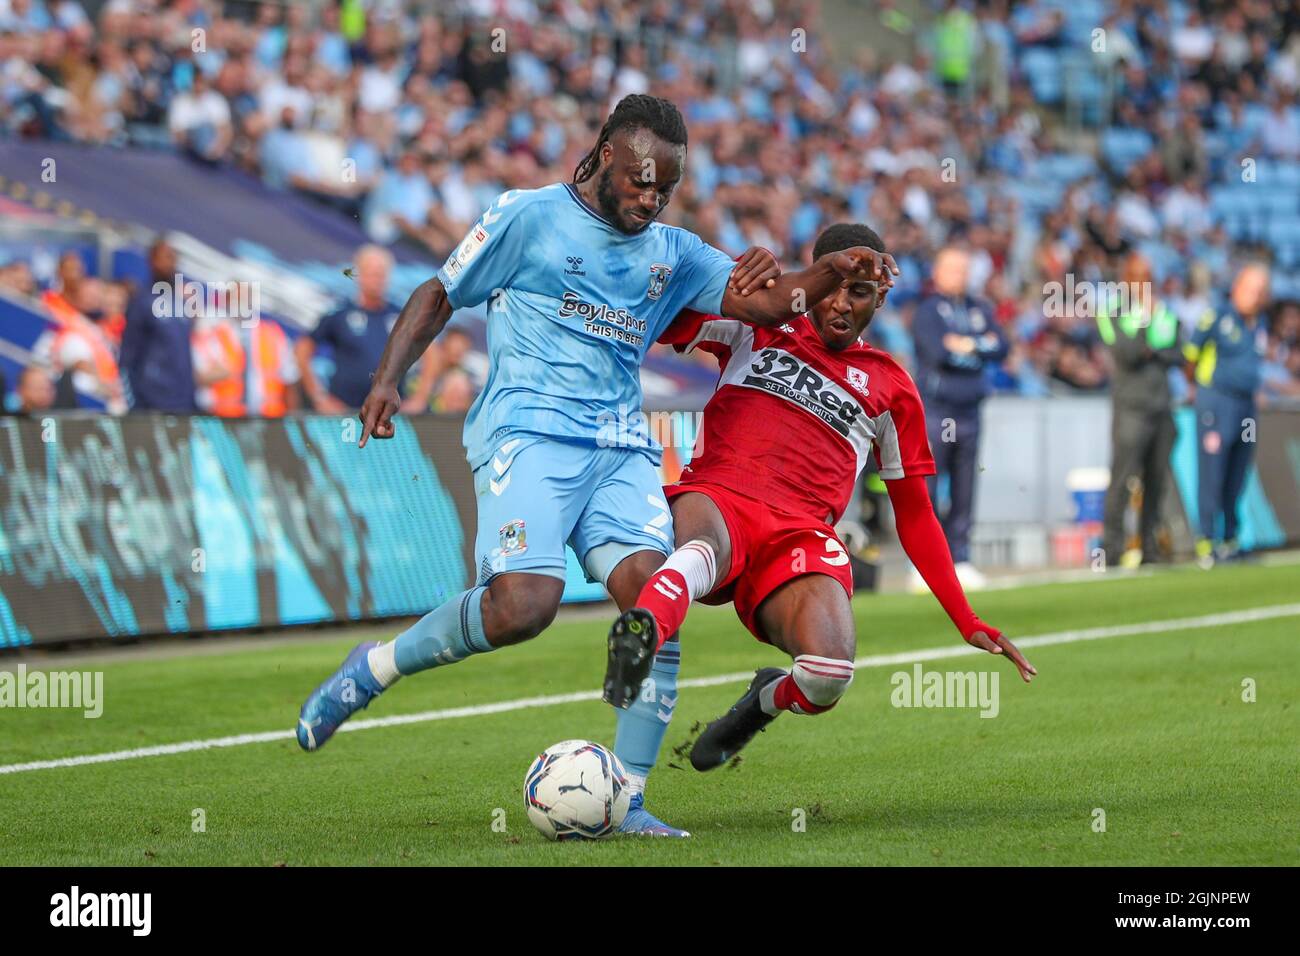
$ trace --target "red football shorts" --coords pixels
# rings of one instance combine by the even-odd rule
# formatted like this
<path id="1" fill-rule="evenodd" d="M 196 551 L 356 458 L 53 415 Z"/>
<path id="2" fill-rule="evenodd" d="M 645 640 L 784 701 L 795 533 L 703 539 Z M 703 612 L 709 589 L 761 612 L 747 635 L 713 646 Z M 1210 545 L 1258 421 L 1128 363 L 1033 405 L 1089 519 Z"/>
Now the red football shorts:
<path id="1" fill-rule="evenodd" d="M 831 526 L 808 517 L 789 514 L 720 486 L 701 483 L 665 485 L 665 496 L 669 502 L 680 495 L 692 492 L 704 494 L 719 508 L 727 527 L 731 545 L 731 564 L 724 581 L 700 602 L 715 605 L 733 602 L 738 616 L 747 629 L 761 641 L 770 642 L 757 621 L 758 608 L 766 598 L 788 581 L 807 574 L 825 574 L 839 582 L 850 598 L 853 591 L 851 568 L 847 551 Z"/>

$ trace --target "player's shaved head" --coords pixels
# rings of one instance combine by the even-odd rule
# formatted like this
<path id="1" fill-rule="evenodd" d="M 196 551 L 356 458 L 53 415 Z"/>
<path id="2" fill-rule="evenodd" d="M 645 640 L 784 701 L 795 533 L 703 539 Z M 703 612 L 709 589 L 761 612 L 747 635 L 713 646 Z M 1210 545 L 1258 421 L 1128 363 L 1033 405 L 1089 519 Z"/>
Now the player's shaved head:
<path id="1" fill-rule="evenodd" d="M 835 292 L 814 305 L 809 313 L 810 319 L 828 348 L 839 351 L 856 343 L 871 321 L 877 308 L 884 302 L 884 292 L 876 282 L 845 279 Z M 814 259 L 855 247 L 864 246 L 883 253 L 887 251 L 884 241 L 874 230 L 864 224 L 840 223 L 826 228 L 817 238 L 813 251 Z"/>

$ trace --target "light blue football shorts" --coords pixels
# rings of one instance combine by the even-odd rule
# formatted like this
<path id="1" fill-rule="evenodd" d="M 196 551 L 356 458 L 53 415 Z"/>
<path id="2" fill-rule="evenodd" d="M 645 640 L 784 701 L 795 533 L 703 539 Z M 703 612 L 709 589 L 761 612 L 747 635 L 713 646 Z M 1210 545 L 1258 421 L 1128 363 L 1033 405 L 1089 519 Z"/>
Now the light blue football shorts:
<path id="1" fill-rule="evenodd" d="M 524 571 L 565 579 L 565 544 L 571 545 L 590 580 L 605 585 L 612 570 L 628 555 L 648 549 L 670 554 L 674 547 L 671 515 L 657 470 L 644 454 L 634 449 L 595 446 L 527 435 L 506 435 L 499 440 L 492 458 L 474 471 L 478 526 L 474 550 L 479 584 L 485 584 L 496 574 Z"/>

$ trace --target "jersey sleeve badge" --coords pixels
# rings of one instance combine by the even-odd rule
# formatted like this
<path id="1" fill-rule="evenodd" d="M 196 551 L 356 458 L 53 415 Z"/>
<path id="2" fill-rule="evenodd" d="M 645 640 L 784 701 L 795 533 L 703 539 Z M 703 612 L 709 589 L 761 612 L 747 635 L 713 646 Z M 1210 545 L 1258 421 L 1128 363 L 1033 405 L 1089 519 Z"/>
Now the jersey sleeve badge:
<path id="1" fill-rule="evenodd" d="M 467 266 L 477 254 L 489 237 L 489 234 L 482 224 L 476 224 L 456 252 L 454 258 L 459 267 Z"/>

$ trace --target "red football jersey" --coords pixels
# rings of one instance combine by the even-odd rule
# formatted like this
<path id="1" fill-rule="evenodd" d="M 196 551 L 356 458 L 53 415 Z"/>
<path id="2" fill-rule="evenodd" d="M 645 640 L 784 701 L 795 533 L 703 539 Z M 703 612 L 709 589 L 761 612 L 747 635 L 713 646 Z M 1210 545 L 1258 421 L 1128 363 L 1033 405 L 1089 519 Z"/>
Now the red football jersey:
<path id="1" fill-rule="evenodd" d="M 857 477 L 874 447 L 881 476 L 887 480 L 936 473 L 927 437 L 922 403 L 912 378 L 889 354 L 859 342 L 839 352 L 827 348 L 806 314 L 773 328 L 686 310 L 682 312 L 659 340 L 682 352 L 700 349 L 716 355 L 722 368 L 717 389 L 705 407 L 703 424 L 692 460 L 682 473 L 680 484 L 709 483 L 730 488 L 784 511 L 835 524 L 848 506 Z"/>

